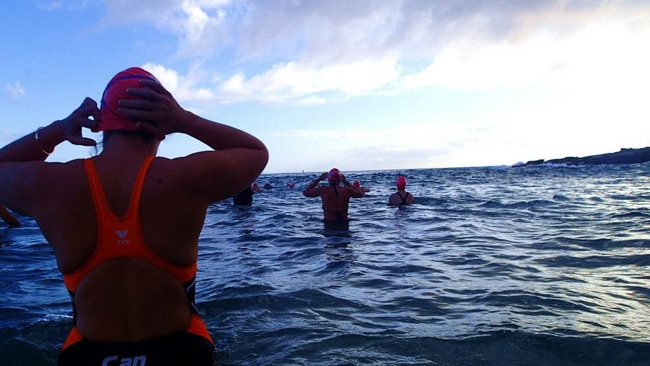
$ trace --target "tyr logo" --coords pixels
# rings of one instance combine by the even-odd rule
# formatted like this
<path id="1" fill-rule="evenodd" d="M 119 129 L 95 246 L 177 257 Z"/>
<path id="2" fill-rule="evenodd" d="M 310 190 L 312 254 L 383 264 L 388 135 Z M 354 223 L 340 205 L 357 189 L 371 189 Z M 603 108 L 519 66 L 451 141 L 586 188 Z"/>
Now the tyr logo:
<path id="1" fill-rule="evenodd" d="M 124 229 L 126 230 L 117 230 L 115 231 L 116 235 L 120 238 L 115 242 L 119 245 L 128 245 L 129 243 L 129 241 L 126 237 L 128 233 L 128 230 Z"/>

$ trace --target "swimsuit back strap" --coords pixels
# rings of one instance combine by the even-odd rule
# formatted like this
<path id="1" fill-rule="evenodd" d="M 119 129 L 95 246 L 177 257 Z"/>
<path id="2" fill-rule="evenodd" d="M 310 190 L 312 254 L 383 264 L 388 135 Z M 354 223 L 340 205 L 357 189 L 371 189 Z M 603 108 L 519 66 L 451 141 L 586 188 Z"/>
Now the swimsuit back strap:
<path id="1" fill-rule="evenodd" d="M 150 165 L 154 159 L 154 156 L 147 156 L 144 161 L 135 179 L 129 202 L 129 206 L 125 214 L 121 218 L 115 215 L 108 204 L 103 187 L 92 159 L 85 159 L 83 160 L 89 182 L 91 193 L 94 199 L 96 211 L 98 218 L 102 217 L 101 213 L 107 213 L 113 216 L 114 219 L 126 219 L 138 205 L 142 194 L 144 184 L 143 184 Z M 102 212 L 98 212 L 99 208 Z"/>
<path id="2" fill-rule="evenodd" d="M 157 263 L 162 264 L 165 260 L 156 256 L 144 245 L 107 245 L 106 243 L 113 243 L 122 239 L 128 234 L 139 242 L 143 242 L 140 227 L 139 212 L 138 208 L 144 180 L 149 166 L 154 157 L 152 156 L 146 158 L 135 180 L 128 210 L 122 217 L 118 217 L 111 211 L 92 159 L 83 160 L 93 201 L 97 223 L 97 243 L 93 252 L 86 262 L 74 271 L 63 275 L 65 286 L 71 293 L 75 292 L 79 284 L 88 273 L 100 263 L 106 260 L 120 256 L 136 256 L 153 258 Z"/>
<path id="3" fill-rule="evenodd" d="M 134 187 L 131 195 L 131 199 L 127 213 L 127 214 L 131 214 L 132 210 L 139 206 L 140 201 L 142 194 L 145 179 L 150 166 L 154 159 L 154 155 L 149 155 L 151 156 L 147 156 L 143 162 L 142 166 L 137 175 L 134 183 Z"/>

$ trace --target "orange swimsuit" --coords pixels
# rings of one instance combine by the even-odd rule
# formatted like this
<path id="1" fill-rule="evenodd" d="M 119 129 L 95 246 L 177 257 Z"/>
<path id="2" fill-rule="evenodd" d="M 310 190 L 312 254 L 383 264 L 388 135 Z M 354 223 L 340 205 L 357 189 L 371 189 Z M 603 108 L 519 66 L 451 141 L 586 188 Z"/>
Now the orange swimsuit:
<path id="1" fill-rule="evenodd" d="M 105 261 L 122 257 L 131 257 L 145 259 L 171 274 L 182 284 L 186 291 L 192 312 L 191 320 L 187 332 L 201 336 L 212 342 L 210 335 L 195 306 L 195 283 L 197 268 L 197 263 L 184 267 L 175 265 L 158 256 L 146 245 L 142 232 L 139 211 L 139 205 L 145 178 L 149 167 L 154 157 L 150 156 L 144 161 L 135 181 L 128 209 L 124 216 L 118 217 L 113 214 L 108 204 L 92 160 L 88 159 L 83 160 L 97 217 L 98 235 L 97 244 L 92 254 L 84 264 L 71 273 L 63 275 L 64 282 L 73 299 L 73 312 L 76 320 L 76 313 L 74 307 L 74 294 L 79 284 L 92 270 Z M 63 350 L 84 338 L 74 325 L 63 346 Z"/>

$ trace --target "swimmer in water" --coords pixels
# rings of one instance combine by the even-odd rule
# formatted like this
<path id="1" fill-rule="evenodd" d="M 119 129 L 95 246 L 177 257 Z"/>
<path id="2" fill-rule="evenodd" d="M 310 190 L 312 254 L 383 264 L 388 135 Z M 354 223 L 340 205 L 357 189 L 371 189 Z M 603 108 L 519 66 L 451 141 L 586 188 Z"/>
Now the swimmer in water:
<path id="1" fill-rule="evenodd" d="M 348 183 L 343 174 L 338 169 L 334 168 L 327 172 L 323 173 L 316 179 L 311 182 L 304 191 L 303 195 L 307 197 L 320 197 L 322 201 L 322 205 L 325 222 L 329 222 L 348 223 L 348 209 L 350 198 L 361 198 L 363 194 L 361 190 Z M 328 186 L 320 186 L 318 183 L 326 179 L 328 180 Z"/>
<path id="2" fill-rule="evenodd" d="M 253 190 L 251 186 L 249 186 L 242 191 L 234 196 L 233 197 L 233 204 L 237 206 L 251 206 L 253 201 Z"/>
<path id="3" fill-rule="evenodd" d="M 362 192 L 363 195 L 365 196 L 366 193 L 370 191 L 370 189 L 364 186 L 361 186 L 360 182 L 357 180 L 356 179 L 353 183 L 353 186 Z"/>
<path id="4" fill-rule="evenodd" d="M 406 184 L 406 178 L 402 176 L 398 176 L 396 183 L 397 191 L 389 196 L 388 203 L 390 205 L 396 205 L 400 206 L 414 204 L 414 196 L 405 190 Z"/>
<path id="5" fill-rule="evenodd" d="M 254 136 L 230 126 L 210 121 L 183 109 L 154 76 L 141 68 L 130 68 L 115 75 L 107 85 L 99 109 L 94 99 L 88 98 L 69 116 L 38 129 L 0 149 L 0 202 L 16 212 L 34 219 L 53 250 L 72 302 L 72 328 L 63 345 L 58 361 L 59 365 L 145 364 L 150 365 L 213 365 L 214 347 L 210 334 L 195 305 L 195 288 L 200 234 L 210 205 L 234 195 L 257 178 L 267 164 L 268 152 L 264 144 Z M 97 156 L 60 163 L 44 162 L 56 146 L 66 141 L 76 145 L 95 146 L 95 141 L 82 135 L 83 128 L 103 132 L 103 149 Z M 184 134 L 207 145 L 205 150 L 174 159 L 156 156 L 161 141 L 171 133 Z"/>

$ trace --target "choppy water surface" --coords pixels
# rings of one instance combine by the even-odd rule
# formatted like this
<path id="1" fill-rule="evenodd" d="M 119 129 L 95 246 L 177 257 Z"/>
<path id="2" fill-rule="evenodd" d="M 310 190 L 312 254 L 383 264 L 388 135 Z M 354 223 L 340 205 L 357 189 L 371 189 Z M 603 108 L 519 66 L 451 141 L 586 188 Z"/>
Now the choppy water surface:
<path id="1" fill-rule="evenodd" d="M 324 230 L 319 200 L 302 197 L 301 191 L 316 174 L 263 175 L 257 183 L 270 182 L 275 188 L 256 194 L 252 208 L 237 208 L 228 200 L 211 206 L 201 238 L 198 304 L 219 349 L 219 363 L 229 365 L 602 365 L 649 365 L 650 355 L 650 164 L 622 166 L 440 169 L 400 171 L 408 177 L 408 189 L 416 198 L 416 204 L 403 210 L 385 205 L 398 171 L 346 172 L 348 180 L 358 179 L 372 191 L 350 204 L 350 232 L 333 232 Z M 0 228 L 0 365 L 52 365 L 71 323 L 69 301 L 51 251 L 32 222 L 25 218 L 25 228 Z M 285 186 L 288 182 L 297 183 L 294 191 Z"/>

